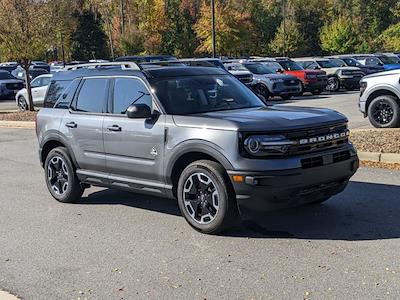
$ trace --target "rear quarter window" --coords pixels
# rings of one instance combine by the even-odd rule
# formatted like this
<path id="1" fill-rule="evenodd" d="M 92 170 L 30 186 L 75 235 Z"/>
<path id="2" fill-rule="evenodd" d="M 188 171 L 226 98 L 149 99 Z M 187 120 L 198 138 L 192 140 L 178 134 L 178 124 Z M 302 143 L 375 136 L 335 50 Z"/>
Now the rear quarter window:
<path id="1" fill-rule="evenodd" d="M 70 85 L 72 81 L 51 81 L 50 85 L 45 98 L 44 103 L 44 107 L 47 108 L 53 108 L 55 105 L 57 101 L 66 88 Z"/>

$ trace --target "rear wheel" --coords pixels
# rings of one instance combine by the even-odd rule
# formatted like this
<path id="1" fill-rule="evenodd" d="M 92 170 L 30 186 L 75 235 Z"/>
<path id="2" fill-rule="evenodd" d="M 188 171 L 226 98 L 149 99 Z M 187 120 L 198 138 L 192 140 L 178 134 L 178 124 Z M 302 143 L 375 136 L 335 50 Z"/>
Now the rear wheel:
<path id="1" fill-rule="evenodd" d="M 49 152 L 44 165 L 46 183 L 50 193 L 57 201 L 65 203 L 72 203 L 78 201 L 81 197 L 84 190 L 78 179 L 73 164 L 65 147 L 57 147 Z"/>
<path id="2" fill-rule="evenodd" d="M 178 184 L 177 192 L 179 208 L 188 223 L 198 231 L 209 234 L 216 234 L 225 230 L 234 225 L 238 217 L 238 210 L 234 192 L 227 174 L 221 165 L 212 161 L 202 160 L 191 163 L 181 174 Z"/>
<path id="3" fill-rule="evenodd" d="M 23 112 L 27 111 L 29 107 L 28 108 L 28 104 L 24 96 L 19 96 L 18 99 L 17 103 L 19 110 Z"/>
<path id="4" fill-rule="evenodd" d="M 327 83 L 326 90 L 330 92 L 335 92 L 339 91 L 340 87 L 340 83 L 338 78 L 336 77 L 329 77 Z"/>
<path id="5" fill-rule="evenodd" d="M 371 123 L 374 127 L 379 128 L 394 128 L 400 126 L 400 102 L 395 97 L 388 95 L 383 95 L 373 99 L 368 108 L 368 116 Z"/>

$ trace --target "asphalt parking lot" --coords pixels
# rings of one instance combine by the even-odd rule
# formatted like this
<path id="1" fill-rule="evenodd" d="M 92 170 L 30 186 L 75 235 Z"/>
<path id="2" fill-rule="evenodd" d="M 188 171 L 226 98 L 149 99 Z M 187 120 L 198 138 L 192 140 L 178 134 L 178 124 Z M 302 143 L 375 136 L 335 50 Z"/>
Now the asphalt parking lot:
<path id="1" fill-rule="evenodd" d="M 0 129 L 0 164 L 2 173 L 0 183 L 0 288 L 26 299 L 265 299 L 398 299 L 400 275 L 400 208 L 398 204 L 400 191 L 400 172 L 361 168 L 355 176 L 346 191 L 322 205 L 258 215 L 247 215 L 243 226 L 219 236 L 202 235 L 190 228 L 181 216 L 174 201 L 111 190 L 92 188 L 88 190 L 79 204 L 61 204 L 52 199 L 45 187 L 43 172 L 37 158 L 37 143 L 33 130 Z"/>

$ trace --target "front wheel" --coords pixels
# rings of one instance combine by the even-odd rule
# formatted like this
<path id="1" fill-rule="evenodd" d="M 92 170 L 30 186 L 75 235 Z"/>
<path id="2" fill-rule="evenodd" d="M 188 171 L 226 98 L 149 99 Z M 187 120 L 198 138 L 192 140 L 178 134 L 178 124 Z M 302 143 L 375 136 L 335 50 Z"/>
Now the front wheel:
<path id="1" fill-rule="evenodd" d="M 223 167 L 214 161 L 202 160 L 191 163 L 182 173 L 179 180 L 177 190 L 178 202 L 180 210 L 188 223 L 198 231 L 209 234 L 217 234 L 233 226 L 238 217 L 238 210 L 234 192 L 230 180 Z"/>
<path id="2" fill-rule="evenodd" d="M 77 177 L 75 169 L 66 149 L 63 147 L 57 147 L 49 152 L 44 165 L 46 183 L 50 193 L 57 201 L 65 203 L 72 203 L 78 201 L 81 197 L 84 190 Z"/>
<path id="3" fill-rule="evenodd" d="M 254 89 L 255 93 L 262 96 L 267 100 L 270 98 L 270 94 L 268 88 L 263 84 L 259 84 L 254 87 Z"/>
<path id="4" fill-rule="evenodd" d="M 400 104 L 399 100 L 392 96 L 388 95 L 384 95 L 376 98 L 371 102 L 368 108 L 368 116 L 371 123 L 374 127 L 379 128 L 397 128 L 400 124 Z"/>
<path id="5" fill-rule="evenodd" d="M 21 112 L 23 112 L 27 111 L 29 107 L 27 102 L 24 96 L 19 96 L 17 102 L 18 107 Z"/>
<path id="6" fill-rule="evenodd" d="M 326 90 L 330 92 L 335 92 L 339 91 L 340 87 L 340 83 L 338 78 L 336 77 L 329 77 L 327 83 Z"/>

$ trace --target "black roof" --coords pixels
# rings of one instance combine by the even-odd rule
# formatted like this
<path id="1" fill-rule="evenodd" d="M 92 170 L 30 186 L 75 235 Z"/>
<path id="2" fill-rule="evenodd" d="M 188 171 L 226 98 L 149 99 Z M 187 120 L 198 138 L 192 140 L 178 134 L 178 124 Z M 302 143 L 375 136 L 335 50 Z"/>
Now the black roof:
<path id="1" fill-rule="evenodd" d="M 163 67 L 145 70 L 123 69 L 114 66 L 112 67 L 88 68 L 84 68 L 67 71 L 61 71 L 54 74 L 52 80 L 57 81 L 57 80 L 64 81 L 68 81 L 76 79 L 74 78 L 93 76 L 119 76 L 117 75 L 126 76 L 126 75 L 137 76 L 143 78 L 147 77 L 152 78 L 185 76 L 208 75 L 223 75 L 230 74 L 223 70 L 219 68 L 205 67 Z"/>
<path id="2" fill-rule="evenodd" d="M 127 56 L 119 57 L 114 60 L 117 62 L 125 61 L 142 62 L 149 62 L 162 60 L 161 61 L 175 60 L 177 59 L 173 56 L 169 55 L 146 55 L 144 56 Z"/>

